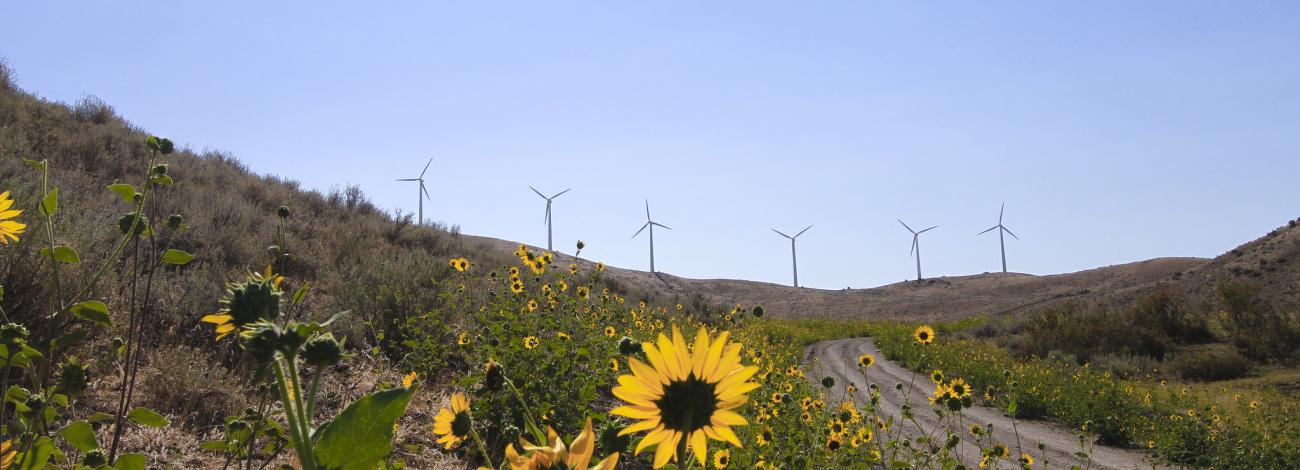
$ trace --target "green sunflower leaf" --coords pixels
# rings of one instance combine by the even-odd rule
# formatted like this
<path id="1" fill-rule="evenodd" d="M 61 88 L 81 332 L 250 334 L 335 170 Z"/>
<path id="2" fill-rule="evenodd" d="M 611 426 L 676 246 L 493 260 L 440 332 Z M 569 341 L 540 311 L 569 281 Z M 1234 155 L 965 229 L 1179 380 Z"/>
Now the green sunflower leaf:
<path id="1" fill-rule="evenodd" d="M 62 429 L 58 433 L 66 442 L 84 453 L 99 448 L 99 444 L 96 438 L 93 428 L 89 422 L 85 421 L 77 421 L 67 425 Z"/>
<path id="2" fill-rule="evenodd" d="M 79 264 L 81 261 L 78 252 L 69 246 L 54 246 L 52 251 L 50 248 L 43 248 L 40 250 L 40 254 L 45 257 L 53 259 L 60 262 L 71 264 Z"/>
<path id="3" fill-rule="evenodd" d="M 111 327 L 112 323 L 108 308 L 104 302 L 92 300 L 81 302 L 70 307 L 70 311 L 75 315 L 79 317 L 106 327 Z"/>
<path id="4" fill-rule="evenodd" d="M 176 265 L 184 265 L 189 263 L 195 256 L 185 251 L 174 249 L 167 249 L 162 256 L 162 260 L 164 263 Z"/>
<path id="5" fill-rule="evenodd" d="M 116 184 L 108 185 L 108 189 L 118 194 L 125 202 L 129 204 L 134 202 L 134 197 L 138 192 L 134 186 L 129 184 L 120 183 Z"/>
<path id="6" fill-rule="evenodd" d="M 57 213 L 58 207 L 58 188 L 55 188 L 45 195 L 39 207 L 41 213 L 48 216 Z"/>
<path id="7" fill-rule="evenodd" d="M 141 407 L 137 407 L 128 412 L 127 417 L 130 421 L 141 425 L 158 428 L 168 426 L 168 420 L 161 415 L 147 408 Z"/>
<path id="8" fill-rule="evenodd" d="M 319 467 L 324 468 L 350 470 L 372 469 L 390 453 L 394 424 L 404 413 L 414 389 L 398 388 L 379 392 L 362 398 L 352 404 L 318 432 L 319 438 L 314 447 Z"/>

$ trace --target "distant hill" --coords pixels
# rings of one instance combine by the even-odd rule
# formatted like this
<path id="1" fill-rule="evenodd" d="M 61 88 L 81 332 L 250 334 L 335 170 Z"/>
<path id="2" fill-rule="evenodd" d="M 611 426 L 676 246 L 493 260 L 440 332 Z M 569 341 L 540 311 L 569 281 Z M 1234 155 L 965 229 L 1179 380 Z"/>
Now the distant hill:
<path id="1" fill-rule="evenodd" d="M 992 273 L 932 278 L 920 282 L 908 281 L 873 288 L 828 290 L 732 279 L 690 279 L 667 274 L 608 267 L 606 276 L 618 284 L 681 299 L 700 298 L 710 304 L 764 305 L 772 315 L 787 318 L 898 318 L 922 320 L 948 320 L 982 314 L 1016 314 L 1032 311 L 1067 300 L 1083 303 L 1123 306 L 1156 289 L 1173 289 L 1188 294 L 1193 301 L 1212 301 L 1218 284 L 1236 280 L 1260 283 L 1266 299 L 1279 309 L 1300 310 L 1300 228 L 1293 222 L 1213 259 L 1170 257 L 1109 266 L 1070 273 L 1042 276 L 1014 273 Z M 512 252 L 518 244 L 493 238 L 465 236 L 466 243 L 476 247 L 476 251 Z"/>

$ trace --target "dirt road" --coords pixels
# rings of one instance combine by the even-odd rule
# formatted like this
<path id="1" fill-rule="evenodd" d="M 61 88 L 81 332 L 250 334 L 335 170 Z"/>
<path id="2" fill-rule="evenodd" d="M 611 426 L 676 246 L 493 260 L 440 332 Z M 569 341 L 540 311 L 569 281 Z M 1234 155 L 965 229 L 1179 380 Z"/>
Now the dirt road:
<path id="1" fill-rule="evenodd" d="M 897 364 L 887 360 L 870 338 L 851 338 L 814 343 L 805 350 L 804 365 L 815 380 L 828 375 L 836 378 L 837 388 L 849 383 L 856 385 L 858 403 L 868 401 L 868 380 L 881 388 L 881 410 L 884 415 L 899 416 L 906 391 L 911 390 L 911 403 L 915 416 L 928 430 L 939 424 L 938 417 L 928 411 L 926 397 L 936 386 L 927 376 L 917 373 L 914 384 L 912 372 Z M 1052 468 L 1067 468 L 1081 462 L 1073 455 L 1080 450 L 1079 438 L 1074 432 L 1060 425 L 1038 421 L 1016 421 L 1016 426 L 1023 448 L 1032 453 L 1040 463 L 1034 468 L 1042 468 L 1042 452 L 1036 449 L 1039 443 L 1043 444 Z M 1164 468 L 1155 465 L 1142 453 L 1132 450 L 1096 445 L 1091 448 L 1092 461 L 1090 467 L 1085 463 L 1080 465 L 1085 468 L 1119 470 Z M 1012 420 L 999 410 L 988 407 L 977 406 L 962 411 L 967 423 L 993 424 L 993 437 L 996 442 L 1006 443 L 1016 452 L 1016 434 L 1013 430 Z M 865 353 L 873 354 L 877 359 L 876 365 L 870 368 L 865 379 L 857 364 L 857 358 Z M 972 466 L 978 463 L 979 449 L 963 440 L 961 454 Z M 964 437 L 971 437 L 963 430 L 953 430 Z M 894 387 L 897 383 L 904 384 L 901 392 Z"/>

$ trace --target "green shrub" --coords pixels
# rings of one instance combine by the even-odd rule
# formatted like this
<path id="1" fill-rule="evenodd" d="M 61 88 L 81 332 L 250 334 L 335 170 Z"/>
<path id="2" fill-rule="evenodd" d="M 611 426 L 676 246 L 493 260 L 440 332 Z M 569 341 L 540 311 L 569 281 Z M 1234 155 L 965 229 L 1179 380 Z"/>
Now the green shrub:
<path id="1" fill-rule="evenodd" d="M 1176 355 L 1168 363 L 1168 368 L 1170 372 L 1184 379 L 1206 381 L 1227 380 L 1243 376 L 1249 370 L 1249 361 L 1232 347 L 1227 345 L 1209 345 L 1202 347 L 1198 347 L 1186 350 Z"/>

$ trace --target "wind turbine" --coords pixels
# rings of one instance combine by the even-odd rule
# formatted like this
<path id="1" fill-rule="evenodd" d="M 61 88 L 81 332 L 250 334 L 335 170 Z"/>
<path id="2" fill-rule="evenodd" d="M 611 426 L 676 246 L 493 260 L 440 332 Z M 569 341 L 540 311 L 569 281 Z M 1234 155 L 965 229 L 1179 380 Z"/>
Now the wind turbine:
<path id="1" fill-rule="evenodd" d="M 913 234 L 913 238 L 911 248 L 909 252 L 909 257 L 911 257 L 913 252 L 916 254 L 917 278 L 918 281 L 922 280 L 920 255 L 919 251 L 919 235 L 932 229 L 937 228 L 937 226 L 933 226 L 920 231 L 919 232 L 912 229 L 900 220 L 898 220 L 907 230 Z"/>
<path id="2" fill-rule="evenodd" d="M 536 194 L 546 200 L 546 208 L 544 222 L 547 226 L 548 238 L 548 251 L 552 251 L 552 227 L 551 223 L 552 219 L 551 216 L 552 212 L 551 209 L 553 200 L 563 194 L 571 190 L 570 188 L 560 192 L 548 198 L 535 188 L 529 186 Z"/>
<path id="3" fill-rule="evenodd" d="M 787 235 L 773 228 L 772 230 L 778 234 L 789 239 L 791 242 L 792 261 L 793 269 L 793 283 L 794 287 L 798 287 L 797 266 L 797 259 L 795 247 L 796 238 L 801 235 L 812 227 L 812 225 L 810 225 L 793 236 Z"/>
<path id="4" fill-rule="evenodd" d="M 1010 234 L 1019 241 L 1018 237 L 1002 224 L 1003 216 L 1005 208 L 1005 203 L 1003 203 L 999 213 L 998 224 L 976 235 L 983 234 L 996 229 L 999 229 L 999 241 L 1001 249 L 1002 265 L 1002 272 L 1005 273 L 1007 272 L 1005 245 L 1003 233 Z"/>
<path id="5" fill-rule="evenodd" d="M 647 198 L 646 203 L 646 210 L 647 222 L 633 235 L 633 239 L 647 228 L 649 228 L 650 256 L 650 265 L 651 273 L 656 273 L 654 262 L 654 247 L 653 228 L 656 226 L 671 230 L 671 228 L 653 221 L 651 218 Z"/>
<path id="6" fill-rule="evenodd" d="M 423 225 L 424 221 L 423 212 L 423 203 L 425 199 L 431 199 L 429 196 L 425 186 L 423 177 L 431 164 L 433 158 L 431 157 L 418 178 L 397 179 L 396 181 L 418 181 L 419 183 L 417 198 L 419 202 L 418 209 L 418 225 Z"/>

